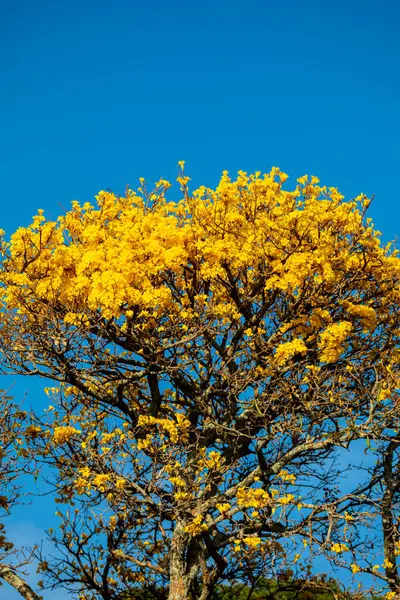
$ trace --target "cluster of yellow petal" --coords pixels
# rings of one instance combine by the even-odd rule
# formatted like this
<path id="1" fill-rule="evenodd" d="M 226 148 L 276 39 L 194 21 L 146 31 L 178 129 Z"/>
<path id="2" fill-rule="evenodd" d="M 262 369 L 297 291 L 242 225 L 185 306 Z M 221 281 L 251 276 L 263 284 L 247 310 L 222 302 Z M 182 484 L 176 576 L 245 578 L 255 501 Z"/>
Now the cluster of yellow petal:
<path id="1" fill-rule="evenodd" d="M 386 569 L 393 569 L 394 565 L 393 562 L 392 562 L 386 558 L 385 558 L 383 563 L 382 566 Z"/>
<path id="2" fill-rule="evenodd" d="M 168 474 L 170 474 L 178 471 L 178 469 L 182 466 L 180 462 L 178 461 L 173 461 L 175 462 L 166 465 L 165 469 Z"/>
<path id="3" fill-rule="evenodd" d="M 177 502 L 189 500 L 192 496 L 189 492 L 181 491 L 179 491 L 174 494 L 174 498 Z"/>
<path id="4" fill-rule="evenodd" d="M 176 477 L 170 477 L 169 480 L 174 486 L 179 487 L 185 487 L 186 485 L 185 481 L 179 476 L 174 476 Z"/>
<path id="5" fill-rule="evenodd" d="M 365 305 L 357 305 L 353 303 L 346 299 L 342 304 L 349 314 L 360 319 L 367 330 L 373 331 L 375 329 L 377 322 L 377 318 L 376 311 L 372 307 Z"/>
<path id="6" fill-rule="evenodd" d="M 127 484 L 127 480 L 125 478 L 121 477 L 117 477 L 116 479 L 115 486 L 117 490 L 122 490 L 125 488 Z"/>
<path id="7" fill-rule="evenodd" d="M 263 508 L 271 503 L 271 497 L 269 493 L 260 488 L 255 489 L 251 488 L 245 489 L 247 488 L 240 487 L 237 492 L 236 497 L 238 506 L 241 508 Z"/>
<path id="8" fill-rule="evenodd" d="M 194 537 L 199 534 L 208 529 L 208 528 L 207 524 L 203 521 L 203 517 L 200 515 L 198 515 L 187 525 L 184 527 L 185 531 L 191 535 L 193 537 Z"/>
<path id="9" fill-rule="evenodd" d="M 260 538 L 256 536 L 246 536 L 243 541 L 250 549 L 256 550 L 254 549 L 258 549 L 262 542 L 261 538 Z"/>
<path id="10" fill-rule="evenodd" d="M 276 499 L 277 504 L 286 505 L 293 503 L 295 496 L 292 494 L 288 494 Z"/>
<path id="11" fill-rule="evenodd" d="M 69 441 L 81 433 L 81 431 L 71 426 L 59 426 L 54 428 L 53 437 L 53 441 L 55 445 L 61 445 Z"/>
<path id="12" fill-rule="evenodd" d="M 138 450 L 145 450 L 149 448 L 153 442 L 153 437 L 151 434 L 147 434 L 144 438 L 138 440 L 137 442 L 137 446 Z"/>
<path id="13" fill-rule="evenodd" d="M 238 552 L 246 550 L 247 551 L 254 551 L 258 550 L 262 547 L 263 543 L 262 539 L 255 535 L 251 536 L 247 536 L 242 539 L 235 539 L 234 542 L 234 549 L 233 547 L 234 552 Z"/>
<path id="14" fill-rule="evenodd" d="M 294 484 L 296 480 L 296 476 L 293 474 L 288 472 L 287 470 L 283 469 L 278 473 L 278 477 L 284 481 L 284 482 L 288 482 Z"/>
<path id="15" fill-rule="evenodd" d="M 307 347 L 302 339 L 297 338 L 292 341 L 280 344 L 276 349 L 275 357 L 278 365 L 283 364 L 295 355 L 299 353 L 304 355 L 307 351 Z"/>
<path id="16" fill-rule="evenodd" d="M 216 505 L 216 509 L 222 514 L 226 514 L 224 513 L 228 512 L 231 507 L 232 506 L 228 503 L 219 503 L 217 504 Z"/>
<path id="17" fill-rule="evenodd" d="M 43 434 L 43 429 L 42 431 L 41 427 L 34 425 L 30 425 L 25 429 L 24 433 L 26 436 L 34 438 L 42 434 Z"/>
<path id="18" fill-rule="evenodd" d="M 217 469 L 221 467 L 221 453 L 217 451 L 210 451 L 207 456 L 204 448 L 202 453 L 200 453 L 200 457 L 197 464 L 197 473 L 201 472 L 204 469 Z"/>
<path id="19" fill-rule="evenodd" d="M 332 552 L 339 553 L 347 552 L 349 549 L 347 545 L 345 544 L 335 543 L 331 545 L 331 548 L 330 548 Z"/>
<path id="20" fill-rule="evenodd" d="M 93 479 L 93 486 L 97 488 L 99 491 L 104 492 L 106 488 L 105 483 L 109 482 L 111 478 L 111 474 L 97 474 Z"/>
<path id="21" fill-rule="evenodd" d="M 329 326 L 320 334 L 319 347 L 321 350 L 320 360 L 323 362 L 330 363 L 337 361 L 338 359 L 345 350 L 344 343 L 346 339 L 349 335 L 352 329 L 352 324 L 348 321 L 340 321 L 342 322 L 335 323 Z"/>
<path id="22" fill-rule="evenodd" d="M 142 427 L 154 426 L 158 426 L 168 433 L 170 441 L 173 443 L 184 442 L 187 438 L 187 432 L 190 425 L 190 421 L 185 416 L 180 413 L 175 413 L 175 420 L 163 418 L 158 418 L 145 415 L 140 415 L 138 421 L 138 425 Z M 146 448 L 150 445 L 152 438 L 149 436 L 144 444 L 142 439 L 140 449 Z"/>
<path id="23" fill-rule="evenodd" d="M 332 321 L 331 316 L 328 310 L 316 307 L 313 311 L 309 319 L 312 326 L 317 330 L 323 327 L 326 323 L 330 323 Z"/>
<path id="24" fill-rule="evenodd" d="M 98 491 L 103 492 L 112 490 L 114 492 L 115 490 L 122 491 L 126 487 L 127 483 L 125 478 L 118 476 L 114 477 L 109 473 L 92 473 L 89 467 L 86 466 L 78 468 L 79 476 L 74 481 L 74 486 L 78 494 L 90 493 L 93 488 Z"/>

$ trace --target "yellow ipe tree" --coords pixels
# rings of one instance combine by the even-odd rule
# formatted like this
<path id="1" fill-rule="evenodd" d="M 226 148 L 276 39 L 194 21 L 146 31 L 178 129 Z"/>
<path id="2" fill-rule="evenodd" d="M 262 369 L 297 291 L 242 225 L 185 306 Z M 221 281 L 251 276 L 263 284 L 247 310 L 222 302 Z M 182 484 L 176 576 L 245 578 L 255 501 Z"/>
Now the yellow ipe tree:
<path id="1" fill-rule="evenodd" d="M 215 190 L 203 186 L 191 192 L 181 163 L 181 200 L 168 202 L 164 194 L 171 184 L 161 179 L 150 192 L 142 179 L 137 191 L 128 190 L 122 197 L 101 190 L 94 204 L 73 202 L 71 211 L 50 222 L 40 210 L 29 227 L 18 229 L 2 247 L 0 340 L 1 360 L 5 372 L 39 375 L 58 383 L 47 391 L 52 399 L 46 416 L 30 425 L 25 435 L 36 457 L 53 465 L 61 529 L 49 532 L 60 550 L 53 559 L 43 560 L 44 585 L 63 585 L 83 599 L 125 599 L 138 588 L 165 590 L 170 600 L 210 599 L 219 581 L 247 580 L 257 574 L 280 577 L 288 568 L 309 574 L 314 556 L 322 554 L 335 565 L 376 575 L 394 598 L 398 587 L 397 558 L 396 489 L 382 505 L 379 484 L 386 490 L 395 473 L 399 411 L 400 260 L 390 246 L 384 246 L 365 213 L 370 201 L 362 195 L 348 202 L 335 188 L 320 187 L 317 177 L 301 177 L 292 191 L 282 189 L 287 176 L 276 168 L 266 175 L 240 173 L 233 181 L 225 171 Z M 360 464 L 374 445 L 385 454 L 387 481 L 380 466 L 357 473 L 353 488 L 340 484 L 344 463 Z M 385 557 L 365 539 L 365 527 L 386 518 Z"/>

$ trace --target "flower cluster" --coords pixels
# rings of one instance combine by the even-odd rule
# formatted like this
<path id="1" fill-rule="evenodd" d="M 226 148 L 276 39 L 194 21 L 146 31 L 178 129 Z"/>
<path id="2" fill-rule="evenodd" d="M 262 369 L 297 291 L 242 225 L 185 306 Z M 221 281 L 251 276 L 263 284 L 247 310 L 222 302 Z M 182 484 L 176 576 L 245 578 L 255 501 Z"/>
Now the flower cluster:
<path id="1" fill-rule="evenodd" d="M 81 431 L 71 426 L 58 426 L 54 428 L 53 435 L 53 441 L 55 445 L 61 445 L 68 442 L 75 437 L 81 433 Z"/>

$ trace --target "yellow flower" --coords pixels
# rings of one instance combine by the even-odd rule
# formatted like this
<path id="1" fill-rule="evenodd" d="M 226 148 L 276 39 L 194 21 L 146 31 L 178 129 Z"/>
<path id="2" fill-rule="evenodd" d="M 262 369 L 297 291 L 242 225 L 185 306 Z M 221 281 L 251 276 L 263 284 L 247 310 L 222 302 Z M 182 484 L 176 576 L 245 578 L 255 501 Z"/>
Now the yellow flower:
<path id="1" fill-rule="evenodd" d="M 360 318 L 361 321 L 364 325 L 367 330 L 372 331 L 374 330 L 377 324 L 377 316 L 376 312 L 372 307 L 365 305 L 357 305 L 347 300 L 342 303 L 343 306 L 350 315 Z"/>
<path id="2" fill-rule="evenodd" d="M 352 324 L 347 321 L 342 321 L 328 326 L 320 336 L 319 347 L 321 350 L 320 358 L 321 362 L 332 363 L 338 360 L 340 356 L 344 351 L 344 342 L 349 335 L 352 329 Z"/>
<path id="3" fill-rule="evenodd" d="M 300 354 L 304 355 L 307 351 L 307 347 L 303 340 L 298 338 L 289 342 L 283 343 L 278 346 L 276 350 L 275 355 L 276 360 L 279 365 L 283 364 L 295 355 Z"/>
<path id="4" fill-rule="evenodd" d="M 179 476 L 175 476 L 177 477 L 170 477 L 169 480 L 174 486 L 179 487 L 185 487 L 186 485 L 185 481 Z"/>
<path id="5" fill-rule="evenodd" d="M 296 479 L 296 476 L 293 474 L 288 473 L 288 471 L 286 470 L 282 470 L 278 473 L 278 477 L 282 479 L 282 480 L 286 482 L 295 483 Z"/>
<path id="6" fill-rule="evenodd" d="M 123 477 L 118 477 L 116 480 L 116 482 L 115 487 L 119 490 L 124 489 L 127 483 L 126 479 L 122 478 Z"/>
<path id="7" fill-rule="evenodd" d="M 262 488 L 252 489 L 239 488 L 236 496 L 239 508 L 253 508 L 258 509 L 267 506 L 270 502 L 271 497 L 268 492 L 264 491 Z"/>
<path id="8" fill-rule="evenodd" d="M 340 553 L 345 552 L 349 550 L 348 546 L 346 544 L 334 543 L 331 547 L 331 551 L 336 553 Z"/>
<path id="9" fill-rule="evenodd" d="M 383 563 L 382 566 L 386 569 L 393 569 L 394 565 L 393 563 L 386 558 L 385 558 Z"/>
<path id="10" fill-rule="evenodd" d="M 176 501 L 186 500 L 190 498 L 191 496 L 192 495 L 188 492 L 181 491 L 174 493 L 174 497 Z"/>
<path id="11" fill-rule="evenodd" d="M 25 431 L 25 435 L 29 437 L 35 438 L 41 435 L 42 431 L 43 430 L 39 427 L 34 425 L 31 425 L 27 427 Z"/>
<path id="12" fill-rule="evenodd" d="M 227 512 L 231 507 L 232 506 L 228 503 L 218 503 L 220 504 L 216 504 L 216 508 L 219 512 L 223 514 Z"/>
<path id="13" fill-rule="evenodd" d="M 184 527 L 185 531 L 189 533 L 192 537 L 194 537 L 203 531 L 207 530 L 208 529 L 207 524 L 203 522 L 203 518 L 201 515 L 197 515 L 187 526 Z"/>
<path id="14" fill-rule="evenodd" d="M 301 185 L 305 185 L 307 183 L 308 179 L 308 175 L 305 175 L 297 179 L 297 182 Z"/>
<path id="15" fill-rule="evenodd" d="M 256 549 L 260 546 L 262 541 L 259 537 L 255 536 L 247 536 L 249 537 L 245 537 L 244 540 L 243 540 L 246 545 L 252 549 Z"/>
<path id="16" fill-rule="evenodd" d="M 284 496 L 277 499 L 277 502 L 282 505 L 286 505 L 291 504 L 295 497 L 293 494 L 288 494 Z"/>
<path id="17" fill-rule="evenodd" d="M 59 426 L 54 428 L 53 436 L 53 440 L 56 445 L 61 445 L 68 442 L 73 438 L 80 434 L 81 431 L 71 426 Z"/>
<path id="18" fill-rule="evenodd" d="M 111 479 L 111 475 L 107 474 L 98 474 L 93 480 L 93 484 L 99 491 L 104 492 L 106 487 L 103 485 Z"/>

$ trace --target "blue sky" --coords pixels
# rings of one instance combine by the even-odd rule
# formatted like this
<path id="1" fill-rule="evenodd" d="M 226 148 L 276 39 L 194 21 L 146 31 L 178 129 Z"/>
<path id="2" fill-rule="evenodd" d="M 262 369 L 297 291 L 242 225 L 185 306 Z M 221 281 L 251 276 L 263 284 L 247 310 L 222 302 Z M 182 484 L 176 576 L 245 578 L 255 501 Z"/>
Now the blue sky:
<path id="1" fill-rule="evenodd" d="M 99 189 L 109 188 L 120 194 L 127 184 L 135 186 L 140 175 L 150 180 L 175 177 L 177 160 L 185 159 L 194 184 L 215 185 L 222 170 L 268 171 L 274 164 L 290 174 L 289 184 L 305 173 L 318 175 L 323 184 L 336 186 L 349 197 L 362 192 L 376 197 L 370 213 L 387 240 L 399 234 L 398 164 L 400 157 L 399 3 L 394 0 L 356 0 L 314 1 L 308 0 L 186 1 L 171 0 L 91 1 L 14 0 L 0 4 L 0 150 L 2 206 L 0 227 L 10 233 L 20 225 L 26 225 L 39 207 L 53 218 L 68 207 L 71 200 L 90 201 Z M 44 521 L 51 520 L 52 509 L 45 499 L 17 513 L 11 525 L 20 535 L 36 539 Z M 27 404 L 42 406 L 41 382 L 18 381 L 13 390 L 19 399 L 28 391 Z M 2 591 L 4 600 L 14 600 L 14 594 Z"/>

